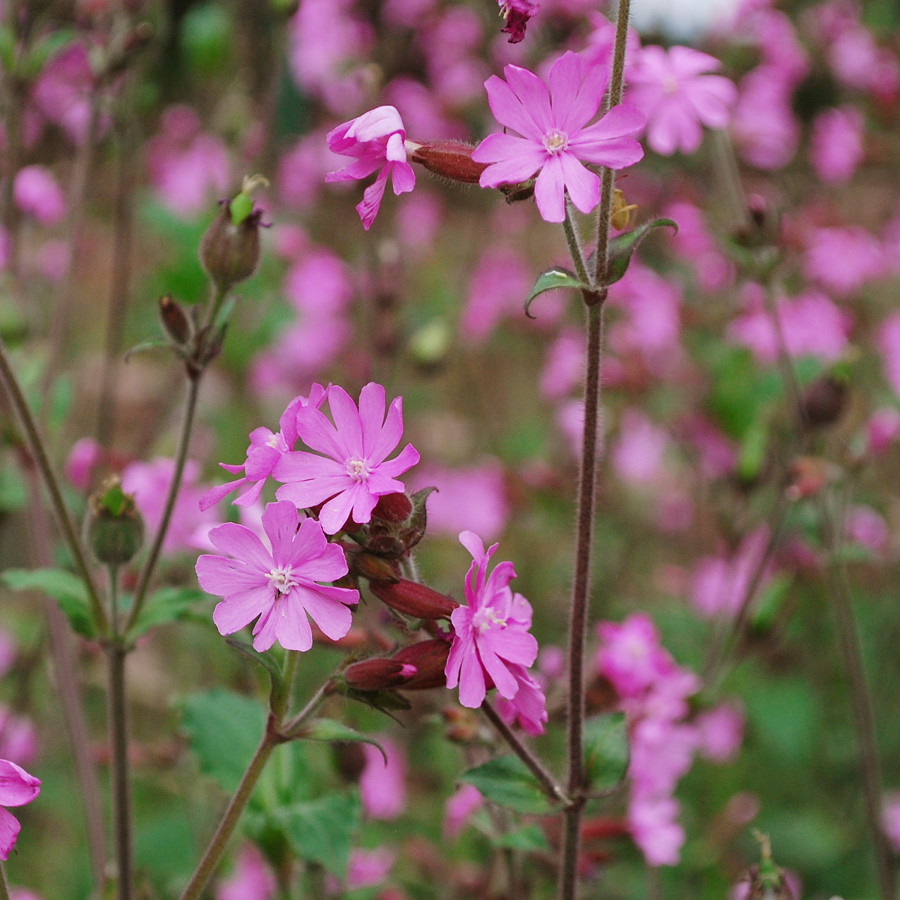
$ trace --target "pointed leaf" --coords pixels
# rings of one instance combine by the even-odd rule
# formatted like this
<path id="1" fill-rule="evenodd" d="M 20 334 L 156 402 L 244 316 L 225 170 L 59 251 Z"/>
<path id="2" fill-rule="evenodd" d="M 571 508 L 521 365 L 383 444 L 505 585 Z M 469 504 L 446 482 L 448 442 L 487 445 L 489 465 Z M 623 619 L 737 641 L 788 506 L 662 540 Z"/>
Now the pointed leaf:
<path id="1" fill-rule="evenodd" d="M 196 754 L 201 772 L 212 778 L 228 793 L 233 793 L 257 747 L 266 722 L 266 711 L 256 700 L 219 688 L 207 692 L 191 695 L 182 702 L 183 723 L 182 727 L 188 738 L 192 751 Z"/>
<path id="2" fill-rule="evenodd" d="M 343 879 L 346 875 L 350 852 L 355 834 L 358 830 L 361 816 L 359 795 L 355 791 L 343 794 L 333 794 L 310 801 L 294 804 L 278 811 L 276 818 L 283 828 L 294 852 L 302 859 L 319 864 L 337 877 Z"/>
<path id="3" fill-rule="evenodd" d="M 90 602 L 84 585 L 80 578 L 73 573 L 58 569 L 8 569 L 2 575 L 2 581 L 14 590 L 39 590 L 55 599 L 77 633 L 87 638 L 95 638 L 96 632 Z"/>
<path id="4" fill-rule="evenodd" d="M 163 339 L 151 338 L 140 342 L 125 352 L 124 359 L 127 362 L 132 355 L 151 349 L 164 348 L 169 348 L 171 345 L 169 341 Z"/>
<path id="5" fill-rule="evenodd" d="M 610 285 L 618 281 L 625 275 L 634 252 L 639 245 L 653 229 L 661 227 L 673 227 L 677 233 L 678 225 L 674 220 L 667 218 L 658 218 L 641 225 L 612 239 L 610 245 L 608 269 L 606 283 Z"/>
<path id="6" fill-rule="evenodd" d="M 208 595 L 194 587 L 179 587 L 169 586 L 154 592 L 146 601 L 128 635 L 131 641 L 155 627 L 188 618 L 193 607 L 201 602 L 208 604 Z"/>
<path id="7" fill-rule="evenodd" d="M 629 761 L 629 748 L 625 713 L 616 712 L 589 719 L 585 724 L 585 766 L 590 786 L 593 791 L 603 791 L 617 786 L 625 776 Z"/>
<path id="8" fill-rule="evenodd" d="M 461 780 L 476 787 L 487 799 L 497 804 L 521 813 L 546 814 L 553 808 L 534 776 L 517 756 L 504 755 L 468 770 L 461 776 Z"/>
<path id="9" fill-rule="evenodd" d="M 530 313 L 530 305 L 536 297 L 547 291 L 558 289 L 590 290 L 590 286 L 578 279 L 574 273 L 562 267 L 556 267 L 543 271 L 539 276 L 525 302 L 525 312 L 530 318 L 534 318 Z"/>
<path id="10" fill-rule="evenodd" d="M 375 740 L 337 721 L 329 719 L 317 719 L 304 728 L 297 736 L 300 739 L 330 742 L 360 742 L 369 744 L 375 747 L 382 753 L 386 766 L 388 762 L 386 754 L 382 746 Z"/>

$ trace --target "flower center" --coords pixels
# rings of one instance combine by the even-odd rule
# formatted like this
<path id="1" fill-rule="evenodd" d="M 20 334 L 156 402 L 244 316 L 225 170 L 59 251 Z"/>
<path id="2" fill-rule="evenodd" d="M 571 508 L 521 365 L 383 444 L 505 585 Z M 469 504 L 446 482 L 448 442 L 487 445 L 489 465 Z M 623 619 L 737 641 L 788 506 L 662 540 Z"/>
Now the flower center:
<path id="1" fill-rule="evenodd" d="M 266 445 L 274 449 L 279 449 L 279 444 L 280 432 L 278 433 L 273 433 L 266 441 Z"/>
<path id="2" fill-rule="evenodd" d="M 366 460 L 358 458 L 349 458 L 345 464 L 345 468 L 350 477 L 357 482 L 364 482 L 370 473 Z"/>
<path id="3" fill-rule="evenodd" d="M 546 133 L 543 138 L 543 143 L 548 153 L 554 155 L 562 152 L 566 150 L 568 143 L 568 134 L 558 130 L 553 130 Z"/>
<path id="4" fill-rule="evenodd" d="M 678 80 L 673 76 L 667 76 L 663 78 L 662 87 L 665 94 L 672 95 L 678 92 L 679 86 Z"/>
<path id="5" fill-rule="evenodd" d="M 506 620 L 498 617 L 492 607 L 486 607 L 475 612 L 472 618 L 472 624 L 474 629 L 483 633 L 495 627 L 505 628 L 507 624 Z"/>
<path id="6" fill-rule="evenodd" d="M 278 596 L 282 595 L 288 592 L 291 588 L 295 587 L 298 583 L 293 577 L 293 571 L 291 567 L 274 567 L 268 572 L 266 576 L 274 587 Z"/>

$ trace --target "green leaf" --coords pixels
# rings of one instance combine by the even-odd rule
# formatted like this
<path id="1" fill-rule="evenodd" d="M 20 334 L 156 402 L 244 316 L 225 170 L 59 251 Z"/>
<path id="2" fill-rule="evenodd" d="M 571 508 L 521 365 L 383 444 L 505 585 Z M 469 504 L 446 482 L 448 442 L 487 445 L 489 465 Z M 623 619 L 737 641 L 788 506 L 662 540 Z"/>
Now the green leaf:
<path id="1" fill-rule="evenodd" d="M 132 355 L 152 349 L 165 348 L 171 348 L 170 342 L 164 339 L 152 338 L 144 340 L 127 350 L 123 357 L 126 363 Z"/>
<path id="2" fill-rule="evenodd" d="M 383 748 L 377 741 L 336 720 L 326 719 L 317 719 L 312 722 L 297 735 L 301 739 L 328 742 L 360 742 L 369 744 L 377 748 L 381 753 L 387 766 L 387 757 Z"/>
<path id="3" fill-rule="evenodd" d="M 2 575 L 2 581 L 13 590 L 39 590 L 55 599 L 77 633 L 87 638 L 92 638 L 97 636 L 90 603 L 86 589 L 80 578 L 73 573 L 58 569 L 8 569 Z"/>
<path id="4" fill-rule="evenodd" d="M 562 267 L 556 267 L 543 271 L 539 276 L 525 302 L 525 312 L 531 319 L 530 308 L 531 304 L 536 297 L 543 293 L 551 290 L 560 289 L 590 290 L 590 285 L 580 281 L 574 273 Z"/>
<path id="5" fill-rule="evenodd" d="M 146 601 L 137 619 L 129 632 L 129 639 L 133 640 L 154 627 L 185 619 L 194 605 L 207 600 L 207 595 L 198 588 L 169 586 L 154 592 Z"/>
<path id="6" fill-rule="evenodd" d="M 359 827 L 360 819 L 360 801 L 356 791 L 342 794 L 335 794 L 291 805 L 277 812 L 276 818 L 282 826 L 293 849 L 298 856 L 308 861 L 317 863 L 339 878 L 345 877 L 354 836 Z"/>
<path id="7" fill-rule="evenodd" d="M 674 220 L 667 218 L 657 218 L 617 236 L 610 241 L 608 269 L 606 283 L 610 285 L 620 280 L 627 271 L 633 254 L 642 241 L 648 236 L 653 229 L 661 227 L 671 227 L 677 232 L 679 227 Z"/>
<path id="8" fill-rule="evenodd" d="M 531 823 L 503 834 L 492 836 L 492 842 L 495 847 L 525 852 L 547 852 L 550 848 L 543 829 L 535 823 Z"/>
<path id="9" fill-rule="evenodd" d="M 201 772 L 214 779 L 226 792 L 231 793 L 236 789 L 247 766 L 256 749 L 266 724 L 266 711 L 257 701 L 217 687 L 209 692 L 189 696 L 182 702 L 183 716 L 183 729 L 187 736 L 192 750 L 197 756 Z"/>
<path id="10" fill-rule="evenodd" d="M 589 783 L 593 791 L 603 791 L 617 786 L 625 776 L 629 761 L 629 748 L 625 713 L 616 712 L 592 718 L 586 721 L 584 729 L 585 751 L 585 765 Z"/>
<path id="11" fill-rule="evenodd" d="M 503 755 L 468 770 L 460 777 L 463 782 L 473 785 L 490 801 L 521 813 L 546 814 L 553 808 L 534 776 L 517 756 Z"/>

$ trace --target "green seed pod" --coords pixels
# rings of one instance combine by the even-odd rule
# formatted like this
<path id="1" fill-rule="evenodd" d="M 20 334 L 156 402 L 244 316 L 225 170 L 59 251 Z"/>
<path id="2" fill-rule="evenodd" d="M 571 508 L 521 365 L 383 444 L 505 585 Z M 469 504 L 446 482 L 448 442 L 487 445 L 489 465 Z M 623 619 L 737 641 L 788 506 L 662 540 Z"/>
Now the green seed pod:
<path id="1" fill-rule="evenodd" d="M 119 565 L 129 562 L 139 550 L 143 542 L 144 526 L 143 520 L 135 504 L 133 496 L 123 492 L 119 476 L 111 476 L 98 491 L 89 497 L 85 529 L 88 544 L 98 561 L 107 565 Z"/>

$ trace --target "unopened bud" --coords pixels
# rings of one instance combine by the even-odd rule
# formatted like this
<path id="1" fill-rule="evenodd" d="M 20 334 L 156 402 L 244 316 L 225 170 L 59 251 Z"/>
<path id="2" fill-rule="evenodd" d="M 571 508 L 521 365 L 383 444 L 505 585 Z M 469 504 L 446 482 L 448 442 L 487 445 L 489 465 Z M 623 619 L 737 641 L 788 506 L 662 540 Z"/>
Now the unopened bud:
<path id="1" fill-rule="evenodd" d="M 801 404 L 801 412 L 804 424 L 810 427 L 823 427 L 835 423 L 841 416 L 846 406 L 848 391 L 846 382 L 830 374 L 826 374 L 814 380 L 808 387 Z"/>
<path id="2" fill-rule="evenodd" d="M 389 607 L 409 616 L 425 619 L 447 618 L 459 605 L 456 601 L 422 584 L 402 579 L 393 584 L 379 583 L 371 583 L 370 590 Z"/>
<path id="3" fill-rule="evenodd" d="M 371 516 L 392 523 L 402 523 L 407 521 L 412 513 L 413 509 L 412 501 L 403 493 L 398 492 L 380 496 Z"/>
<path id="4" fill-rule="evenodd" d="M 220 291 L 224 292 L 252 275 L 256 268 L 260 257 L 260 245 L 259 232 L 262 210 L 254 209 L 250 192 L 265 181 L 260 175 L 245 180 L 243 190 L 229 201 L 222 204 L 219 213 L 204 235 L 201 243 L 200 256 L 203 267 Z"/>
<path id="5" fill-rule="evenodd" d="M 159 313 L 162 327 L 167 337 L 176 345 L 182 347 L 187 345 L 192 341 L 195 330 L 194 323 L 191 317 L 182 306 L 173 299 L 171 295 L 167 294 L 159 298 Z"/>
<path id="6" fill-rule="evenodd" d="M 483 171 L 487 168 L 487 164 L 475 162 L 471 157 L 475 147 L 465 142 L 453 140 L 438 140 L 418 145 L 413 151 L 410 158 L 412 162 L 418 163 L 431 172 L 454 181 L 477 184 Z"/>
<path id="7" fill-rule="evenodd" d="M 136 506 L 132 495 L 124 493 L 118 476 L 113 476 L 95 493 L 89 497 L 86 524 L 87 541 L 98 562 L 109 565 L 118 565 L 129 562 L 140 549 L 143 539 L 144 527 L 143 520 Z"/>
<path id="8" fill-rule="evenodd" d="M 356 690 L 371 691 L 384 690 L 404 686 L 408 680 L 417 674 L 417 668 L 414 664 L 400 660 L 385 658 L 375 658 L 352 663 L 343 670 L 342 677 L 347 686 Z"/>
<path id="9" fill-rule="evenodd" d="M 387 557 L 374 555 L 356 547 L 345 547 L 345 552 L 351 576 L 361 577 L 373 582 L 382 582 L 389 583 L 399 581 L 399 576 L 395 562 Z"/>
<path id="10" fill-rule="evenodd" d="M 402 686 L 403 691 L 422 690 L 446 686 L 445 668 L 451 645 L 447 640 L 435 639 L 416 643 L 403 648 L 393 655 L 392 660 L 412 664 L 417 672 L 410 676 Z"/>

